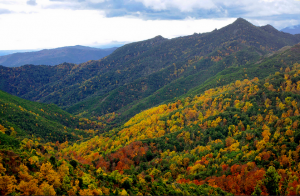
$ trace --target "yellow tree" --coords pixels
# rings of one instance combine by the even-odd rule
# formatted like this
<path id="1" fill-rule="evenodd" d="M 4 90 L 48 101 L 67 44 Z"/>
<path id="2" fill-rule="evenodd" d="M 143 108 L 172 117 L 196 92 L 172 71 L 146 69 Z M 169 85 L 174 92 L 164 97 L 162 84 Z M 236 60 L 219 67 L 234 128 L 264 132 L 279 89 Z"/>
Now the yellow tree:
<path id="1" fill-rule="evenodd" d="M 264 130 L 262 133 L 263 139 L 265 142 L 269 142 L 270 134 L 271 136 L 270 129 L 267 125 L 264 125 L 262 129 Z"/>
<path id="2" fill-rule="evenodd" d="M 40 186 L 40 188 L 38 194 L 39 195 L 56 195 L 56 193 L 52 185 L 50 185 L 46 182 L 43 182 Z"/>
<path id="3" fill-rule="evenodd" d="M 16 187 L 16 184 L 17 182 L 14 176 L 6 176 L 6 175 L 4 176 L 0 175 L 0 195 L 7 195 L 15 191 Z"/>
<path id="4" fill-rule="evenodd" d="M 33 179 L 28 182 L 22 181 L 21 181 L 19 185 L 18 184 L 18 188 L 22 195 L 35 195 L 40 193 L 40 191 L 38 187 L 38 181 L 37 179 Z"/>

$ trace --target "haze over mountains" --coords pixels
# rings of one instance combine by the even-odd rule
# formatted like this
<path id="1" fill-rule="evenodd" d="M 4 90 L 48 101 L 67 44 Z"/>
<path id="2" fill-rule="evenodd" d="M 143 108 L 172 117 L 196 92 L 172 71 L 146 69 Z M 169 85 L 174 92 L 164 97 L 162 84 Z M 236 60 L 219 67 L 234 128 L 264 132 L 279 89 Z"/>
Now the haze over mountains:
<path id="1" fill-rule="evenodd" d="M 64 47 L 53 49 L 45 49 L 40 51 L 16 53 L 3 56 L 0 56 L 0 65 L 11 67 L 16 67 L 28 64 L 39 65 L 57 65 L 65 62 L 77 64 L 85 62 L 89 60 L 97 60 L 102 58 L 112 53 L 117 47 L 112 48 L 102 49 L 83 46 L 78 45 L 76 46 L 72 46 Z"/>

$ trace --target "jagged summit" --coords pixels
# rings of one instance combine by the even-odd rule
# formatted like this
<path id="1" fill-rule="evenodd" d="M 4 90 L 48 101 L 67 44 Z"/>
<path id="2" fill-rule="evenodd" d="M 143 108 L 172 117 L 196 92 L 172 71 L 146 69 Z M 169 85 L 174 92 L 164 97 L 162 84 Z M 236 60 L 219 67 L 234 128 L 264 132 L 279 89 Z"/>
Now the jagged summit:
<path id="1" fill-rule="evenodd" d="M 158 35 L 153 38 L 154 39 L 167 39 L 163 37 L 164 36 Z"/>
<path id="2" fill-rule="evenodd" d="M 222 31 L 227 31 L 227 32 L 229 31 L 234 34 L 235 34 L 240 31 L 242 31 L 246 29 L 256 29 L 257 27 L 253 25 L 253 24 L 246 20 L 242 18 L 238 18 L 238 19 L 233 22 L 233 23 L 226 26 L 220 29 Z"/>
<path id="3" fill-rule="evenodd" d="M 245 19 L 241 18 L 237 18 L 236 21 L 233 22 L 232 25 L 239 25 L 237 26 L 242 25 L 249 25 L 253 26 L 254 25 Z"/>
<path id="4" fill-rule="evenodd" d="M 149 43 L 158 43 L 168 40 L 168 39 L 161 36 L 162 35 L 159 35 L 155 36 L 155 37 L 148 40 L 149 41 L 151 42 Z"/>
<path id="5" fill-rule="evenodd" d="M 245 19 L 240 17 L 236 19 L 234 23 L 243 22 L 249 22 Z"/>

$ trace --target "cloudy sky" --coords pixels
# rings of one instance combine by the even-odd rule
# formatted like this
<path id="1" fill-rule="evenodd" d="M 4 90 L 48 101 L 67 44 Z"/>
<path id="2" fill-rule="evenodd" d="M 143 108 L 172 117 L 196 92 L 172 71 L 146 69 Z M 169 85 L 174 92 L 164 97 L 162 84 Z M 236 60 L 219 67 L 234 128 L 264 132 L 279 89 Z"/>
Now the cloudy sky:
<path id="1" fill-rule="evenodd" d="M 236 18 L 240 17 L 244 18 L 254 24 L 259 26 L 270 24 L 279 29 L 293 25 L 300 24 L 300 0 L 0 0 L 0 50 L 12 50 L 35 49 L 53 48 L 65 46 L 80 45 L 100 47 L 108 47 L 136 41 L 145 40 L 160 35 L 167 38 L 172 38 L 180 36 L 212 31 L 216 28 L 220 28 L 233 22 Z"/>

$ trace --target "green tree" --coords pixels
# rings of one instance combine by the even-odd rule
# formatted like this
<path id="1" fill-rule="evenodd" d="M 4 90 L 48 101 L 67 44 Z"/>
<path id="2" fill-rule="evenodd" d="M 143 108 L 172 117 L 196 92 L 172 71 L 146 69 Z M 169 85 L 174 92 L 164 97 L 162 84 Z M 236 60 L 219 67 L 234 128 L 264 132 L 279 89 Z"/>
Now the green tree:
<path id="1" fill-rule="evenodd" d="M 50 163 L 54 166 L 56 166 L 56 160 L 55 156 L 52 155 L 50 158 Z"/>
<path id="2" fill-rule="evenodd" d="M 268 193 L 271 195 L 280 195 L 279 188 L 279 182 L 281 178 L 281 176 L 277 173 L 276 169 L 272 166 L 270 166 L 264 176 L 266 178 L 263 181 L 264 184 L 267 189 Z"/>
<path id="3" fill-rule="evenodd" d="M 145 179 L 147 182 L 151 182 L 152 180 L 152 179 L 148 174 L 147 176 L 146 174 Z"/>
<path id="4" fill-rule="evenodd" d="M 70 163 L 73 167 L 75 170 L 78 164 L 78 162 L 74 160 L 71 160 Z"/>
<path id="5" fill-rule="evenodd" d="M 260 187 L 261 187 L 261 181 L 258 181 L 257 185 L 255 187 L 254 192 L 250 195 L 261 195 L 262 191 Z"/>

